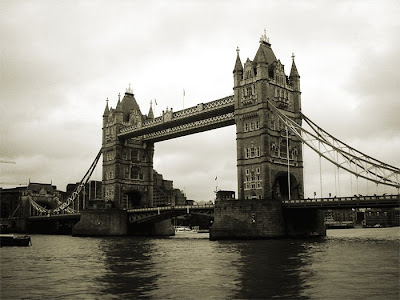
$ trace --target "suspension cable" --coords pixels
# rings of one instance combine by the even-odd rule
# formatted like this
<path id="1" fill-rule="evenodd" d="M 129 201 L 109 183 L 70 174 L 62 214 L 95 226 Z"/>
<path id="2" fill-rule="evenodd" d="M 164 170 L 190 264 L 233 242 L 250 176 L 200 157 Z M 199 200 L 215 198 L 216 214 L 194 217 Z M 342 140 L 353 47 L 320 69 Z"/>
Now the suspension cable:
<path id="1" fill-rule="evenodd" d="M 86 173 L 78 185 L 65 202 L 61 202 L 58 198 L 56 198 L 58 206 L 54 210 L 47 209 L 38 204 L 30 195 L 29 200 L 31 205 L 40 215 L 42 214 L 59 213 L 60 211 L 64 211 L 68 213 L 76 213 L 76 211 L 69 207 L 68 207 L 71 203 L 75 201 L 82 189 L 86 184 L 90 178 L 99 160 L 102 153 L 102 148 L 100 150 Z"/>
<path id="2" fill-rule="evenodd" d="M 301 114 L 302 119 L 306 121 L 314 131 L 314 133 L 309 132 L 303 128 L 295 121 L 291 119 L 284 114 L 269 101 L 268 100 L 269 107 L 274 111 L 284 124 L 304 143 L 320 155 L 337 166 L 355 175 L 376 183 L 400 188 L 400 181 L 398 178 L 400 173 L 400 169 L 377 160 L 351 147 L 337 139 L 323 130 L 305 116 L 306 115 Z M 336 162 L 334 153 L 339 153 L 344 162 Z M 325 151 L 321 151 L 320 147 L 321 143 Z M 314 144 L 318 142 L 318 147 Z"/>

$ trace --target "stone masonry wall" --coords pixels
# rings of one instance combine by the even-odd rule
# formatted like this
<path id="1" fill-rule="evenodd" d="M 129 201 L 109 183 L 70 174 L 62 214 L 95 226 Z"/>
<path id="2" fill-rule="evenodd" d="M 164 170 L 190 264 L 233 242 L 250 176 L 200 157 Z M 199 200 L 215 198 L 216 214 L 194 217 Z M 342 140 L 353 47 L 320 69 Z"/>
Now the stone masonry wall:
<path id="1" fill-rule="evenodd" d="M 281 205 L 280 201 L 259 199 L 245 200 L 217 200 L 215 204 L 214 219 L 214 223 L 210 231 L 210 240 L 238 238 L 236 239 L 243 239 L 272 238 L 285 236 L 285 224 L 283 218 Z"/>

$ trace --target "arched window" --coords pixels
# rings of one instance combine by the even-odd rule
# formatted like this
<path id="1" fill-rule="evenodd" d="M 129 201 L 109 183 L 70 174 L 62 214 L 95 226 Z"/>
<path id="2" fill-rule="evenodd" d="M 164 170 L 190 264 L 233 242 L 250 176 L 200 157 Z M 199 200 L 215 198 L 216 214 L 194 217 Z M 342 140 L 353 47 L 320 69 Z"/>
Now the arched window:
<path id="1" fill-rule="evenodd" d="M 286 139 L 281 139 L 280 146 L 280 150 L 279 148 L 280 153 L 280 157 L 285 158 L 287 158 L 287 143 Z"/>

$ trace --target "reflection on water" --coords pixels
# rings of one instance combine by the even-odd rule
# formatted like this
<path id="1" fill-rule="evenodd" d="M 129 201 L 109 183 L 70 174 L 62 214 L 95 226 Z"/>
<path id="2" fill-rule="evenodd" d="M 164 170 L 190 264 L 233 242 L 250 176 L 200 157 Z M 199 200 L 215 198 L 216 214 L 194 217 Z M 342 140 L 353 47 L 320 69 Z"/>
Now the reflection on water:
<path id="1" fill-rule="evenodd" d="M 1 299 L 139 299 L 269 299 L 273 298 L 290 299 L 357 299 L 372 298 L 399 299 L 399 228 L 357 229 L 328 231 L 328 238 L 316 240 L 289 240 L 227 241 L 208 241 L 207 234 L 182 234 L 169 238 L 120 237 L 104 238 L 83 238 L 64 236 L 32 235 L 33 246 L 28 248 L 20 247 L 1 247 Z"/>

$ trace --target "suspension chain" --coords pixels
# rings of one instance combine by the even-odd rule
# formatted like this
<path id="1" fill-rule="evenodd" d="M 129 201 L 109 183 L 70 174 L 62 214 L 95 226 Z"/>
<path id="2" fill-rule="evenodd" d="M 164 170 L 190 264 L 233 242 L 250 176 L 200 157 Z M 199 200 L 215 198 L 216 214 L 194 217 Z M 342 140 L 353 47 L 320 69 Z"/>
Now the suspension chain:
<path id="1" fill-rule="evenodd" d="M 302 119 L 309 124 L 311 128 L 314 132 L 307 131 L 294 121 L 284 114 L 268 100 L 269 107 L 289 129 L 295 135 L 305 144 L 318 154 L 337 166 L 355 175 L 355 176 L 364 178 L 377 184 L 381 184 L 389 186 L 400 187 L 400 169 L 382 162 L 367 155 L 353 148 L 342 142 L 325 131 L 310 120 L 305 115 L 301 114 Z M 318 148 L 320 143 L 323 149 Z M 339 163 L 339 157 L 343 160 Z"/>
<path id="2" fill-rule="evenodd" d="M 56 198 L 58 206 L 54 210 L 50 210 L 43 207 L 34 201 L 30 195 L 29 200 L 33 208 L 41 214 L 59 213 L 62 211 L 69 213 L 75 213 L 77 212 L 68 206 L 75 201 L 82 189 L 86 184 L 89 180 L 100 158 L 102 153 L 102 149 L 101 148 L 96 157 L 88 170 L 78 185 L 67 200 L 65 202 L 61 202 L 58 198 Z"/>

